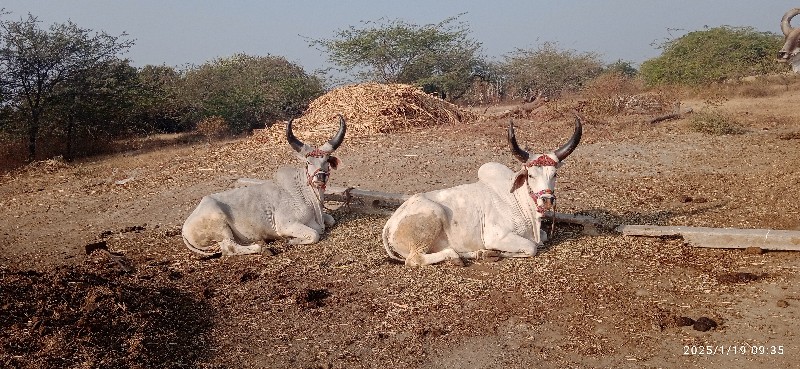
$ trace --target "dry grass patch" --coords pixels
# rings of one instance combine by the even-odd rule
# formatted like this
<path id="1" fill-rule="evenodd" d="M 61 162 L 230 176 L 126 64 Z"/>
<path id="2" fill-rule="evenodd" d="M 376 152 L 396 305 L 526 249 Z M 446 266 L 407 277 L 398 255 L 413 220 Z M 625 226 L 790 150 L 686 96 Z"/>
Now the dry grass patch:
<path id="1" fill-rule="evenodd" d="M 689 122 L 691 129 L 698 132 L 714 135 L 744 134 L 745 130 L 743 126 L 733 115 L 724 113 L 717 111 L 707 111 L 694 113 Z"/>

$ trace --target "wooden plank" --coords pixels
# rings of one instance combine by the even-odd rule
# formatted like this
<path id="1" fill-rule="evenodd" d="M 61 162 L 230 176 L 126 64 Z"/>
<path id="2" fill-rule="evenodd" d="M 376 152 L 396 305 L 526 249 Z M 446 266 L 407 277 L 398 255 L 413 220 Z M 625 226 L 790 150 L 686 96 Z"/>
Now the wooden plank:
<path id="1" fill-rule="evenodd" d="M 621 225 L 614 230 L 628 236 L 647 236 L 651 237 L 670 236 L 681 236 L 686 241 L 696 247 L 719 248 L 740 248 L 757 247 L 768 250 L 783 250 L 800 251 L 800 231 L 761 229 L 718 228 L 700 227 L 672 226 L 635 225 Z"/>
<path id="2" fill-rule="evenodd" d="M 412 195 L 401 194 L 359 189 L 350 187 L 328 186 L 324 196 L 324 201 L 334 201 L 343 203 L 353 211 L 391 215 L 394 209 L 398 207 Z M 600 233 L 600 223 L 595 219 L 589 216 L 560 213 L 556 212 L 555 215 L 556 222 L 581 225 L 583 228 L 583 233 L 589 235 L 596 235 Z M 233 186 L 238 187 L 258 184 L 263 183 L 263 180 L 250 178 L 239 178 Z M 548 213 L 545 218 L 551 218 L 552 214 Z"/>
<path id="3" fill-rule="evenodd" d="M 330 186 L 326 188 L 325 201 L 338 201 L 352 204 L 356 202 L 360 205 L 376 208 L 398 207 L 410 197 L 410 195 L 390 193 L 375 191 L 357 189 L 352 187 L 348 188 L 334 186 Z"/>

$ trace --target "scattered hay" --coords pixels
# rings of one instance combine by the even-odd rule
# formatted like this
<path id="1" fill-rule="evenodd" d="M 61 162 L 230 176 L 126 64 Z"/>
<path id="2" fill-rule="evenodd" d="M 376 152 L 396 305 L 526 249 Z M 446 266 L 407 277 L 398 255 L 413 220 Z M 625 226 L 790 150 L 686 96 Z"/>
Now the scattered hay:
<path id="1" fill-rule="evenodd" d="M 64 160 L 63 156 L 60 155 L 54 158 L 38 161 L 31 162 L 21 167 L 10 170 L 7 172 L 0 175 L 0 184 L 23 175 L 27 175 L 32 176 L 46 174 L 52 174 L 71 167 L 71 165 Z"/>
<path id="2" fill-rule="evenodd" d="M 784 140 L 796 140 L 800 139 L 800 131 L 792 131 L 794 132 L 790 132 L 779 134 L 778 137 L 779 139 Z"/>
<path id="3" fill-rule="evenodd" d="M 302 140 L 312 140 L 317 146 L 332 136 L 338 130 L 338 113 L 346 119 L 348 129 L 347 139 L 368 137 L 377 134 L 382 134 L 402 131 L 410 128 L 443 125 L 452 125 L 471 122 L 477 119 L 477 115 L 461 110 L 458 106 L 427 94 L 417 87 L 403 84 L 385 84 L 369 83 L 339 87 L 314 100 L 302 116 L 294 121 L 293 127 L 297 136 Z M 279 130 L 271 129 L 255 133 L 260 141 L 284 141 L 285 124 L 278 124 Z"/>

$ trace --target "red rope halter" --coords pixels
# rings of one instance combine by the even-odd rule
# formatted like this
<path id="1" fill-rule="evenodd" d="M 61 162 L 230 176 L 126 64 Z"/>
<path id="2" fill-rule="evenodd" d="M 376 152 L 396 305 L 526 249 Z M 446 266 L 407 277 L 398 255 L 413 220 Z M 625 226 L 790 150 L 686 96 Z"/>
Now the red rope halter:
<path id="1" fill-rule="evenodd" d="M 545 189 L 538 192 L 530 192 L 529 194 L 536 204 L 537 209 L 537 213 L 544 214 L 546 210 L 545 210 L 543 206 L 538 205 L 538 200 L 541 196 L 546 194 L 551 195 L 552 195 L 553 200 L 555 200 L 554 191 L 550 189 Z"/>
<path id="2" fill-rule="evenodd" d="M 557 162 L 547 155 L 542 155 L 534 160 L 530 161 L 525 164 L 526 167 L 543 167 L 550 166 L 555 167 L 557 164 Z M 545 189 L 538 192 L 529 192 L 530 197 L 534 200 L 537 208 L 537 213 L 544 214 L 546 210 L 538 204 L 538 199 L 546 194 L 551 196 L 555 201 L 554 191 L 550 189 Z"/>
<path id="3" fill-rule="evenodd" d="M 536 206 L 537 213 L 544 215 L 545 211 L 544 207 L 538 204 L 538 199 L 543 195 L 547 194 L 552 196 L 553 200 L 552 214 L 553 218 L 551 222 L 550 238 L 552 238 L 554 234 L 555 222 L 555 212 L 556 207 L 555 202 L 556 198 L 552 189 L 545 189 L 538 192 L 529 192 L 530 197 L 533 199 Z M 558 163 L 549 156 L 547 155 L 541 155 L 540 157 L 525 164 L 526 167 L 530 167 L 535 166 L 540 167 L 551 166 L 555 167 Z"/>
<path id="4" fill-rule="evenodd" d="M 304 156 L 309 157 L 322 158 L 326 156 L 331 154 L 332 152 L 321 150 L 318 148 L 316 148 L 308 153 Z M 310 187 L 312 185 L 313 179 L 319 172 L 321 172 L 327 175 L 330 172 L 324 171 L 318 168 L 313 173 L 309 174 L 307 168 L 307 183 Z M 319 187 L 323 192 L 326 187 L 326 183 L 324 182 Z"/>

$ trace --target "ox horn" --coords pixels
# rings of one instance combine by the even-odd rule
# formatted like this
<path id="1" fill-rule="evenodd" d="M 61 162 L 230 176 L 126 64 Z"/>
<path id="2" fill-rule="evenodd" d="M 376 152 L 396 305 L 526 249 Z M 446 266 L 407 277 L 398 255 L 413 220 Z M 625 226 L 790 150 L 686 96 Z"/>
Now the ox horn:
<path id="1" fill-rule="evenodd" d="M 335 136 L 330 139 L 326 144 L 326 146 L 329 146 L 329 150 L 325 150 L 332 152 L 336 150 L 341 144 L 343 142 L 346 131 L 346 124 L 345 120 L 341 114 L 338 114 L 339 120 L 339 129 Z M 328 149 L 327 147 L 324 149 Z"/>
<path id="2" fill-rule="evenodd" d="M 575 128 L 574 132 L 572 136 L 567 143 L 562 146 L 553 152 L 560 162 L 567 158 L 574 150 L 578 145 L 581 139 L 582 135 L 582 124 L 580 116 L 577 114 L 575 114 Z"/>
<path id="3" fill-rule="evenodd" d="M 511 147 L 513 155 L 520 161 L 526 164 L 530 156 L 528 152 L 520 148 L 518 144 L 516 139 L 513 125 L 513 121 L 510 121 L 508 131 L 508 141 Z"/>
<path id="4" fill-rule="evenodd" d="M 295 137 L 292 131 L 292 127 L 293 119 L 290 119 L 287 125 L 286 136 L 287 140 L 290 145 L 295 151 L 299 153 L 305 147 L 304 143 Z"/>
<path id="5" fill-rule="evenodd" d="M 791 19 L 796 15 L 800 13 L 800 8 L 793 8 L 786 12 L 783 16 L 781 22 L 781 29 L 785 37 L 788 37 L 789 35 L 794 29 L 790 24 Z"/>
<path id="6" fill-rule="evenodd" d="M 800 28 L 795 28 L 786 38 L 783 47 L 778 51 L 777 56 L 777 62 L 789 62 L 792 58 L 792 54 L 797 47 L 800 39 Z"/>

